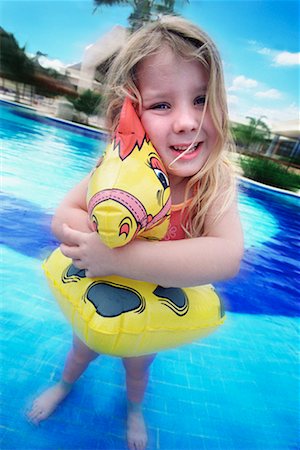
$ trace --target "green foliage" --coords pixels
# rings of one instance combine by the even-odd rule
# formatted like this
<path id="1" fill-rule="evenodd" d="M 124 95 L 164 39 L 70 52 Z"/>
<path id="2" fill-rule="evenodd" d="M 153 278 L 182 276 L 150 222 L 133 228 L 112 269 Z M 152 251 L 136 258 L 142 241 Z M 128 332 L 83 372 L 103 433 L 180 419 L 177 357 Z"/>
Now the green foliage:
<path id="1" fill-rule="evenodd" d="M 2 77 L 10 79 L 19 82 L 29 83 L 32 79 L 34 72 L 34 64 L 28 57 L 25 52 L 25 48 L 20 48 L 17 41 L 12 34 L 8 33 L 2 28 L 0 28 L 0 73 Z"/>
<path id="2" fill-rule="evenodd" d="M 240 162 L 241 167 L 246 177 L 262 183 L 276 187 L 294 191 L 300 190 L 300 175 L 290 171 L 287 167 L 283 167 L 283 166 L 275 162 L 270 160 L 252 157 L 241 157 Z"/>
<path id="3" fill-rule="evenodd" d="M 281 156 L 280 154 L 280 161 L 283 161 L 287 163 L 287 165 L 295 165 L 300 166 L 300 154 L 296 154 L 295 156 Z"/>
<path id="4" fill-rule="evenodd" d="M 270 136 L 271 132 L 269 128 L 261 118 L 257 119 L 251 117 L 247 117 L 249 124 L 237 124 L 232 126 L 232 130 L 233 136 L 237 144 L 249 148 L 254 145 L 265 142 Z"/>
<path id="5" fill-rule="evenodd" d="M 94 0 L 95 10 L 100 6 L 111 6 L 117 4 L 122 4 L 131 6 L 133 10 L 128 19 L 128 21 L 132 30 L 135 30 L 142 26 L 146 22 L 152 21 L 153 17 L 156 17 L 160 14 L 174 14 L 175 4 L 176 0 Z"/>
<path id="6" fill-rule="evenodd" d="M 16 85 L 16 97 L 19 98 L 19 83 L 28 84 L 34 86 L 37 94 L 48 96 L 53 96 L 68 92 L 70 95 L 74 89 L 71 85 L 67 76 L 61 74 L 55 70 L 50 68 L 46 69 L 41 66 L 38 61 L 39 57 L 45 55 L 39 51 L 32 59 L 28 57 L 25 51 L 25 47 L 21 48 L 20 47 L 13 34 L 7 32 L 2 28 L 0 26 L 0 75 L 5 78 L 15 81 Z"/>
<path id="7" fill-rule="evenodd" d="M 102 98 L 101 94 L 96 93 L 91 90 L 86 90 L 76 98 L 68 97 L 68 99 L 74 106 L 77 110 L 86 113 L 87 115 L 91 115 L 97 113 L 97 111 L 100 105 Z"/>

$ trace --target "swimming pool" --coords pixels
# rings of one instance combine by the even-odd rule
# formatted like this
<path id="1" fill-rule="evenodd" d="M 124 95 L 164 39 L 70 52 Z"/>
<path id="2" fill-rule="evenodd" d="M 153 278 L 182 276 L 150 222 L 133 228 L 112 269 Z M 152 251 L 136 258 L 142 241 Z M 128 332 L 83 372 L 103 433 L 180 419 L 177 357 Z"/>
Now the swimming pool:
<path id="1" fill-rule="evenodd" d="M 299 268 L 297 264 L 299 243 L 299 197 L 276 193 L 241 180 L 240 185 L 240 208 L 246 236 L 246 250 L 240 273 L 234 280 L 216 285 L 225 301 L 228 310 L 226 324 L 215 334 L 206 339 L 181 348 L 161 353 L 154 364 L 145 404 L 145 413 L 149 427 L 150 441 L 149 448 L 174 450 L 189 449 L 299 449 L 299 372 L 298 368 L 299 318 Z M 49 224 L 55 207 L 66 191 L 84 176 L 93 166 L 105 144 L 101 134 L 36 115 L 30 110 L 1 103 L 1 137 L 3 141 L 3 161 L 1 218 L 2 260 L 2 353 L 1 376 L 3 392 L 1 401 L 3 449 L 126 449 L 123 436 L 125 423 L 124 376 L 119 358 L 100 357 L 84 374 L 73 393 L 51 417 L 38 428 L 33 427 L 24 419 L 24 411 L 36 393 L 58 378 L 71 335 L 70 330 L 50 294 L 40 268 L 41 261 L 56 244 L 50 233 Z"/>

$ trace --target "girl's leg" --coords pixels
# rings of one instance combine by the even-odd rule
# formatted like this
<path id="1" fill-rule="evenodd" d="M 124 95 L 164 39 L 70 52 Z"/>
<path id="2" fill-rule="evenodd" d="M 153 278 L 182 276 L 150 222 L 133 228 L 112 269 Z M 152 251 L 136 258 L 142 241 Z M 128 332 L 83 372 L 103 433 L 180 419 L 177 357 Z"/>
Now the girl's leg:
<path id="1" fill-rule="evenodd" d="M 70 351 L 67 356 L 64 369 L 62 376 L 62 380 L 69 384 L 72 384 L 77 381 L 80 376 L 84 373 L 90 362 L 96 359 L 99 355 L 99 354 L 90 349 L 87 345 L 82 342 L 74 333 L 73 335 L 73 345 Z"/>
<path id="2" fill-rule="evenodd" d="M 52 413 L 62 401 L 69 393 L 73 384 L 87 368 L 90 362 L 97 358 L 98 354 L 90 349 L 74 334 L 73 337 L 73 345 L 67 356 L 61 380 L 56 384 L 45 391 L 33 402 L 32 408 L 28 414 L 29 420 L 36 424 L 50 416 Z"/>
<path id="3" fill-rule="evenodd" d="M 142 450 L 146 448 L 147 442 L 147 433 L 142 410 L 142 404 L 149 377 L 149 368 L 156 355 L 149 355 L 145 356 L 128 358 L 123 358 L 123 362 L 126 372 L 126 381 L 128 406 L 127 429 L 127 435 L 128 445 L 130 450 Z"/>

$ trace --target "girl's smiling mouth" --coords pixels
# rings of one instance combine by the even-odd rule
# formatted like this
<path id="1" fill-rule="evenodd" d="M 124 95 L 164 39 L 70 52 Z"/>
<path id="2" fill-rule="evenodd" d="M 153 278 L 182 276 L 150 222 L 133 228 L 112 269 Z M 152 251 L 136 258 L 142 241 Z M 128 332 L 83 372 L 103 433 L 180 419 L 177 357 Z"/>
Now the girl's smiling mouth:
<path id="1" fill-rule="evenodd" d="M 197 142 L 192 145 L 190 144 L 172 145 L 170 146 L 171 150 L 179 154 L 186 152 L 182 157 L 196 153 L 198 151 L 200 151 L 202 146 L 203 142 Z"/>
<path id="2" fill-rule="evenodd" d="M 191 147 L 190 150 L 192 150 L 196 148 L 198 146 L 199 142 L 198 143 L 190 144 L 173 145 L 171 147 L 173 150 L 178 151 L 184 151 L 188 149 L 190 147 Z"/>

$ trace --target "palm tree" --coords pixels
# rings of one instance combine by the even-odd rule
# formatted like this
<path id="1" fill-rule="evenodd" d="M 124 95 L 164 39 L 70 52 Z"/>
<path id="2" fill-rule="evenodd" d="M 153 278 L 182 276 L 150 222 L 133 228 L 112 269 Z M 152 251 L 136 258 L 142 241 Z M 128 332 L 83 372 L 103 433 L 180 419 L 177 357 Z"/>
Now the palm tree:
<path id="1" fill-rule="evenodd" d="M 88 89 L 86 90 L 75 98 L 74 96 L 67 96 L 67 99 L 72 103 L 76 110 L 85 113 L 87 116 L 86 120 L 88 124 L 88 117 L 93 114 L 97 114 L 102 98 L 101 94 L 100 94 Z"/>
<path id="2" fill-rule="evenodd" d="M 265 116 L 261 116 L 257 119 L 252 117 L 247 116 L 246 118 L 249 120 L 249 127 L 251 131 L 250 135 L 250 139 L 253 143 L 253 141 L 260 142 L 265 140 L 265 139 L 270 137 L 270 133 L 271 133 L 270 129 L 267 125 L 262 119 L 267 117 Z"/>
<path id="3" fill-rule="evenodd" d="M 145 23 L 162 14 L 174 14 L 175 4 L 176 0 L 94 0 L 95 7 L 94 11 L 100 6 L 112 6 L 118 4 L 130 5 L 133 9 L 133 10 L 128 19 L 132 32 L 140 27 Z M 190 0 L 184 0 L 187 2 Z"/>
<path id="4" fill-rule="evenodd" d="M 49 55 L 47 54 L 46 54 L 38 50 L 35 55 L 32 59 L 33 62 L 38 63 L 39 63 L 39 58 L 42 57 L 46 57 Z"/>
<path id="5" fill-rule="evenodd" d="M 60 74 L 53 69 L 44 69 L 38 62 L 38 58 L 45 55 L 39 51 L 32 59 L 28 57 L 24 47 L 20 47 L 13 34 L 7 32 L 0 26 L 0 75 L 3 79 L 9 79 L 15 82 L 15 100 L 20 101 L 20 84 L 34 86 L 35 90 L 45 95 L 56 95 L 64 93 L 71 95 L 75 95 L 75 91 L 73 87 L 66 76 Z M 31 89 L 31 96 L 33 96 L 33 87 Z M 23 87 L 23 96 L 25 91 L 25 87 Z M 4 80 L 3 85 L 4 88 Z"/>
<path id="6" fill-rule="evenodd" d="M 237 124 L 232 127 L 233 135 L 237 144 L 247 148 L 248 150 L 253 151 L 253 150 L 258 151 L 262 146 L 270 137 L 271 131 L 267 124 L 262 120 L 266 116 L 260 116 L 259 118 L 255 118 L 247 116 L 246 118 L 249 120 L 249 124 Z"/>
<path id="7" fill-rule="evenodd" d="M 25 47 L 20 48 L 13 34 L 8 33 L 2 28 L 0 28 L 0 71 L 1 77 L 6 78 L 12 80 L 16 83 L 16 97 L 19 98 L 19 83 L 24 83 L 29 81 L 33 75 L 34 69 L 33 63 L 30 61 L 25 52 Z"/>

